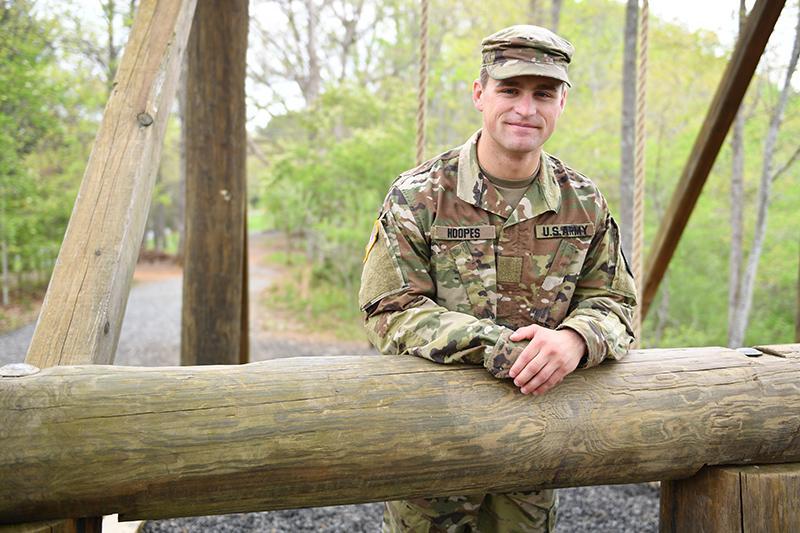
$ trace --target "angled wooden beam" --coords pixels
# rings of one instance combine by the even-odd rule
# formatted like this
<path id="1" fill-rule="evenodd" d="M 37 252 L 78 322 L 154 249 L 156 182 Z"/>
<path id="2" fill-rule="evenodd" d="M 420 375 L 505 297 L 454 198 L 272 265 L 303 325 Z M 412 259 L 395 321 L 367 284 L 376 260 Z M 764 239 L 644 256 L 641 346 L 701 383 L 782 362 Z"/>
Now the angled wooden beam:
<path id="1" fill-rule="evenodd" d="M 245 85 L 248 20 L 248 0 L 203 0 L 198 6 L 188 48 L 185 122 L 186 158 L 186 193 L 181 351 L 181 364 L 236 364 L 247 359 L 248 329 L 247 325 L 246 228 L 246 172 Z"/>
<path id="2" fill-rule="evenodd" d="M 28 363 L 41 367 L 75 364 L 108 364 L 113 361 L 133 273 L 147 217 L 166 124 L 175 90 L 180 61 L 187 42 L 196 0 L 141 0 L 136 17 L 89 160 L 26 359 Z"/>
<path id="3" fill-rule="evenodd" d="M 647 258 L 641 294 L 642 318 L 646 316 L 672 257 L 733 120 L 738 110 L 776 22 L 785 4 L 785 0 L 758 0 L 747 19 L 744 30 L 741 34 L 715 94 L 668 208 L 665 213 Z"/>
<path id="4" fill-rule="evenodd" d="M 497 380 L 480 367 L 439 365 L 411 357 L 338 357 L 282 359 L 244 365 L 149 368 L 106 366 L 55 367 L 27 377 L 0 378 L 0 522 L 78 515 L 119 513 L 126 519 L 226 513 L 480 492 L 506 492 L 521 489 L 648 481 L 689 477 L 705 465 L 800 462 L 800 358 L 765 355 L 752 358 L 724 347 L 633 351 L 626 359 L 570 374 L 558 388 L 541 397 L 524 396 L 507 380 Z M 800 351 L 797 347 L 772 347 L 785 354 Z"/>

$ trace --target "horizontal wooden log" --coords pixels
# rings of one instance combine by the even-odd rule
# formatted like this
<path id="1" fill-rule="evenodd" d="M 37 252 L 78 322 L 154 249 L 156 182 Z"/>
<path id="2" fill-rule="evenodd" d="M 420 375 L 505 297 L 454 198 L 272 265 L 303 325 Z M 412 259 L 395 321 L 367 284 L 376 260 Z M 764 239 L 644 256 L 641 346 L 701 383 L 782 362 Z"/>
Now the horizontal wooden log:
<path id="1" fill-rule="evenodd" d="M 635 351 L 627 359 L 571 374 L 558 388 L 541 397 L 524 396 L 507 380 L 499 381 L 477 367 L 438 365 L 411 357 L 337 357 L 284 359 L 238 366 L 143 368 L 104 366 L 53 367 L 30 376 L 0 379 L 0 522 L 119 513 L 126 519 L 237 512 L 385 500 L 408 497 L 686 478 L 705 465 L 800 462 L 800 359 L 765 355 L 753 358 L 722 347 Z"/>

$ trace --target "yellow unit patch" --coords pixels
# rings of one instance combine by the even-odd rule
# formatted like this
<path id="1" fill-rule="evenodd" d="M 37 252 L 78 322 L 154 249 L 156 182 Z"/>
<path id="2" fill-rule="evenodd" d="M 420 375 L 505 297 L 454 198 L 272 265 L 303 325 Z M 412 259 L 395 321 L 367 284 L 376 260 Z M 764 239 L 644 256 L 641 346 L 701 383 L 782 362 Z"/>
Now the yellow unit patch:
<path id="1" fill-rule="evenodd" d="M 373 224 L 373 228 L 369 238 L 368 242 L 365 247 L 365 251 L 362 263 L 366 263 L 368 257 L 378 237 L 378 231 L 380 222 L 377 218 Z"/>
<path id="2" fill-rule="evenodd" d="M 543 225 L 537 225 L 535 229 L 536 239 L 563 238 L 588 237 L 594 235 L 594 223 L 586 223 L 584 224 L 565 224 Z"/>

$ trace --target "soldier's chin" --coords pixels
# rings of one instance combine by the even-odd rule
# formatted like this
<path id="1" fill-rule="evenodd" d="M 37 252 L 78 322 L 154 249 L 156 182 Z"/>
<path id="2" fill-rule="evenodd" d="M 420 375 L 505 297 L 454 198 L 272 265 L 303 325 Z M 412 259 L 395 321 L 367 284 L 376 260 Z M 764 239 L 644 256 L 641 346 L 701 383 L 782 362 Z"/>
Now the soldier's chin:
<path id="1" fill-rule="evenodd" d="M 520 154 L 526 154 L 534 151 L 541 146 L 537 139 L 520 139 L 507 143 L 505 147 L 508 152 Z"/>

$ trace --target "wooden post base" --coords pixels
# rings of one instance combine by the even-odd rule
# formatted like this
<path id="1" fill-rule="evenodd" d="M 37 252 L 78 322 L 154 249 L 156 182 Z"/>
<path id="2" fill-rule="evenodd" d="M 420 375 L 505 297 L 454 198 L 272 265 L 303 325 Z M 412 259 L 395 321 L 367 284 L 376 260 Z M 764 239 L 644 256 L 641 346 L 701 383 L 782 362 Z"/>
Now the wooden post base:
<path id="1" fill-rule="evenodd" d="M 661 482 L 660 532 L 690 532 L 699 531 L 711 533 L 757 532 L 780 533 L 800 530 L 800 463 L 737 467 L 705 467 L 689 479 Z"/>

